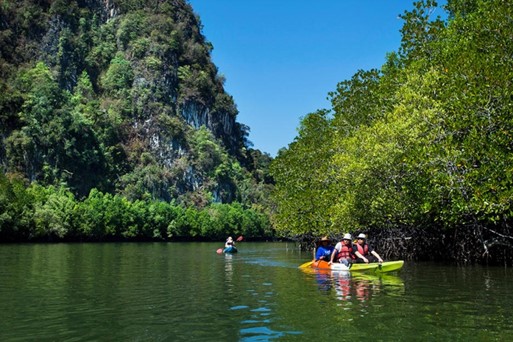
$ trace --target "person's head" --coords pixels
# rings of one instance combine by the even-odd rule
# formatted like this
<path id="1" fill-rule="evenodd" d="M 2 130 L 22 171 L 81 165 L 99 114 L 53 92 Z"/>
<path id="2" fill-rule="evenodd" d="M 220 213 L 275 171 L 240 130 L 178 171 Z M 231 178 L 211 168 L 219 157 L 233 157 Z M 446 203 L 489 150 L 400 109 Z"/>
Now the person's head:
<path id="1" fill-rule="evenodd" d="M 329 244 L 330 240 L 327 236 L 325 236 L 320 239 L 320 243 L 323 245 L 325 245 Z"/>
<path id="2" fill-rule="evenodd" d="M 233 240 L 231 236 L 230 236 L 227 238 L 227 242 L 233 242 Z"/>
<path id="3" fill-rule="evenodd" d="M 366 241 L 366 235 L 362 233 L 361 233 L 357 236 L 357 240 L 358 244 L 364 244 Z"/>
<path id="4" fill-rule="evenodd" d="M 342 241 L 345 244 L 350 244 L 352 240 L 352 238 L 351 234 L 348 233 L 344 235 Z"/>

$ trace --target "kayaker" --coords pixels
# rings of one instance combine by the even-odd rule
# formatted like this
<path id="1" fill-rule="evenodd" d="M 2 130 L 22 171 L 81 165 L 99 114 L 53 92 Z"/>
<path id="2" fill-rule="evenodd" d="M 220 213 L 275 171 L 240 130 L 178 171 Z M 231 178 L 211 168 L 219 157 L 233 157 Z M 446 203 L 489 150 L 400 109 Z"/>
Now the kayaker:
<path id="1" fill-rule="evenodd" d="M 357 250 L 356 246 L 352 242 L 352 238 L 351 234 L 347 233 L 343 237 L 342 241 L 338 242 L 335 246 L 329 262 L 331 265 L 334 261 L 342 263 L 348 267 L 356 258 L 356 254 Z"/>
<path id="2" fill-rule="evenodd" d="M 355 262 L 358 263 L 374 263 L 376 262 L 383 263 L 383 260 L 377 252 L 366 242 L 367 238 L 365 234 L 361 233 L 357 236 L 357 242 L 356 246 L 357 248 L 357 252 L 355 252 L 356 256 L 358 257 Z"/>
<path id="3" fill-rule="evenodd" d="M 330 239 L 326 236 L 325 236 L 320 239 L 320 243 L 318 247 L 317 248 L 315 256 L 315 262 L 317 262 L 321 260 L 328 262 L 331 260 L 331 255 L 334 249 L 334 248 L 330 243 Z"/>
<path id="4" fill-rule="evenodd" d="M 234 247 L 235 245 L 232 237 L 230 236 L 229 236 L 226 241 L 225 244 L 225 248 Z"/>

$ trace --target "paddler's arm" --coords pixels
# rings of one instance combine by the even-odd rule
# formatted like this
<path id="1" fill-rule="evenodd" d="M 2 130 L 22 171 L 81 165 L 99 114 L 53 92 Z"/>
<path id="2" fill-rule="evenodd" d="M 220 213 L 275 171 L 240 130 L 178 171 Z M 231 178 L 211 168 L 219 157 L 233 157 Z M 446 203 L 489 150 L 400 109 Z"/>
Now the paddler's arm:
<path id="1" fill-rule="evenodd" d="M 332 264 L 333 262 L 333 261 L 335 254 L 339 251 L 335 248 L 332 252 L 330 258 L 329 264 Z"/>
<path id="2" fill-rule="evenodd" d="M 361 259 L 363 259 L 364 262 L 367 263 L 369 262 L 369 260 L 363 256 L 360 252 L 356 251 L 354 252 L 357 257 Z"/>
<path id="3" fill-rule="evenodd" d="M 383 259 L 380 257 L 378 253 L 373 250 L 371 253 L 373 255 L 378 259 L 379 263 L 383 263 Z"/>

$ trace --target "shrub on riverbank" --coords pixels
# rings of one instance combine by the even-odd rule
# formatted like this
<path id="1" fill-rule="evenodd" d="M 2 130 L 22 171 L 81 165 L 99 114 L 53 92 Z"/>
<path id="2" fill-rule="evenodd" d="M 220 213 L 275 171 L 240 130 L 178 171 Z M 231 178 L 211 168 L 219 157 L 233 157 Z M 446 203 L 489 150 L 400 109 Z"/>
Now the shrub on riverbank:
<path id="1" fill-rule="evenodd" d="M 44 187 L 35 183 L 26 186 L 22 180 L 15 178 L 10 179 L 0 172 L 0 242 L 51 241 L 108 241 L 141 240 L 171 241 L 176 240 L 220 240 L 229 235 L 242 235 L 256 239 L 273 236 L 267 215 L 256 208 L 244 206 L 238 203 L 225 204 L 215 203 L 202 209 L 188 208 L 174 203 L 152 200 L 142 200 L 130 201 L 119 195 L 106 194 L 94 189 L 82 200 L 77 200 L 66 187 Z"/>

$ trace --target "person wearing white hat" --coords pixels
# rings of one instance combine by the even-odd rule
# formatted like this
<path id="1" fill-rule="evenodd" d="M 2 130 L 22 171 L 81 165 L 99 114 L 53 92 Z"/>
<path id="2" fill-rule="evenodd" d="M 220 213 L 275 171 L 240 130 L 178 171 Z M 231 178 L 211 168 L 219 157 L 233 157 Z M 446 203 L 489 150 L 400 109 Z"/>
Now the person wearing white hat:
<path id="1" fill-rule="evenodd" d="M 347 233 L 343 237 L 342 241 L 338 242 L 335 246 L 333 253 L 331 254 L 330 263 L 337 262 L 343 263 L 344 265 L 349 266 L 356 258 L 355 252 L 357 251 L 356 247 L 352 242 L 352 238 L 351 234 Z"/>
<path id="2" fill-rule="evenodd" d="M 376 262 L 383 263 L 383 260 L 377 252 L 366 242 L 367 238 L 365 234 L 361 233 L 357 237 L 357 245 L 356 243 L 357 252 L 355 252 L 356 256 L 358 257 L 355 262 L 358 263 L 363 263 Z"/>

